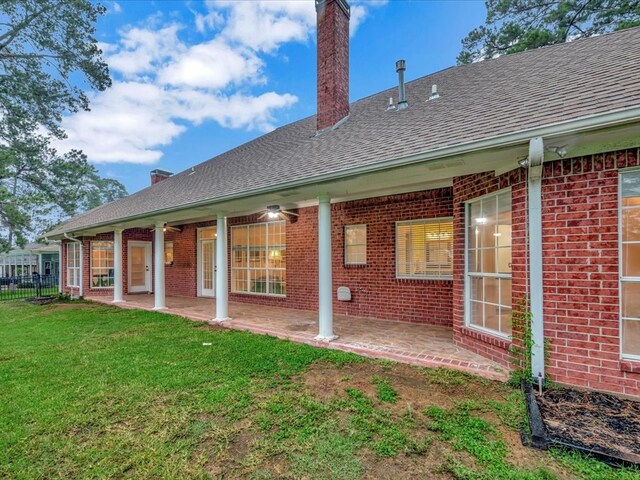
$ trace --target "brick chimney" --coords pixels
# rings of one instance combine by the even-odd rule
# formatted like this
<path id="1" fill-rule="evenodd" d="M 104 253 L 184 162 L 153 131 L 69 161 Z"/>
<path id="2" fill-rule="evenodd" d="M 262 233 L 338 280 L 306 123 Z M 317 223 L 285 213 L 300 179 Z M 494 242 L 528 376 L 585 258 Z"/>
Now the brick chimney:
<path id="1" fill-rule="evenodd" d="M 151 178 L 151 185 L 154 185 L 174 175 L 173 174 L 173 173 L 168 171 L 159 169 L 155 169 L 150 172 Z"/>
<path id="2" fill-rule="evenodd" d="M 317 131 L 332 127 L 349 114 L 349 30 L 350 8 L 347 0 L 316 0 L 317 24 Z"/>

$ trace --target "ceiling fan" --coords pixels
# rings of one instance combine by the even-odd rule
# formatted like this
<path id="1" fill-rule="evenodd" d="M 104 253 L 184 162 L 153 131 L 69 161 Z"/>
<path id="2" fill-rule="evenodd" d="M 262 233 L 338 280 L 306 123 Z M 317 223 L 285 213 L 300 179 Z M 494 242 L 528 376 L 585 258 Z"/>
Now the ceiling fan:
<path id="1" fill-rule="evenodd" d="M 170 225 L 166 225 L 163 227 L 163 231 L 166 232 L 182 232 L 182 229 L 178 227 L 168 226 Z M 155 231 L 154 227 L 148 230 L 151 231 Z"/>
<path id="2" fill-rule="evenodd" d="M 294 217 L 298 217 L 298 214 L 294 212 L 281 209 L 280 205 L 269 205 L 264 212 L 257 220 L 261 220 L 267 218 L 271 220 L 279 219 L 288 220 L 290 216 Z"/>

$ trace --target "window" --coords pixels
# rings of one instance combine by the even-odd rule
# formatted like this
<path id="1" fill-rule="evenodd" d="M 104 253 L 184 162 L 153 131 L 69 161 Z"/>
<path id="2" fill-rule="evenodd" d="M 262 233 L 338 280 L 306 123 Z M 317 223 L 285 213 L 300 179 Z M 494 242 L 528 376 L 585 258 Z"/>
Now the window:
<path id="1" fill-rule="evenodd" d="M 164 244 L 164 259 L 165 265 L 173 265 L 174 251 L 173 245 L 173 241 L 165 241 Z"/>
<path id="2" fill-rule="evenodd" d="M 66 259 L 67 265 L 67 286 L 74 287 L 79 287 L 80 285 L 81 274 L 80 269 L 80 244 L 76 243 L 67 243 L 67 255 Z"/>
<path id="3" fill-rule="evenodd" d="M 511 201 L 511 191 L 505 191 L 467 203 L 466 222 L 467 244 L 467 273 L 465 285 L 468 300 L 466 312 L 468 324 L 506 336 L 511 335 L 511 308 L 512 304 L 511 291 L 512 286 L 511 273 L 512 254 L 511 249 L 512 222 Z"/>
<path id="4" fill-rule="evenodd" d="M 114 262 L 113 241 L 96 241 L 91 243 L 91 286 L 94 288 L 112 288 L 114 281 Z"/>
<path id="5" fill-rule="evenodd" d="M 621 253 L 620 257 L 621 261 L 620 269 L 621 273 L 621 290 L 620 294 L 622 326 L 622 356 L 640 359 L 640 171 L 621 174 Z"/>
<path id="6" fill-rule="evenodd" d="M 366 265 L 367 227 L 366 225 L 349 225 L 344 228 L 345 247 L 344 254 L 344 260 L 346 265 Z"/>
<path id="7" fill-rule="evenodd" d="M 274 222 L 233 227 L 231 231 L 232 235 L 232 292 L 247 293 L 270 295 L 286 295 L 286 252 L 285 221 Z"/>
<path id="8" fill-rule="evenodd" d="M 396 223 L 396 277 L 401 278 L 446 279 L 452 278 L 453 223 L 451 219 L 441 219 L 419 220 Z"/>

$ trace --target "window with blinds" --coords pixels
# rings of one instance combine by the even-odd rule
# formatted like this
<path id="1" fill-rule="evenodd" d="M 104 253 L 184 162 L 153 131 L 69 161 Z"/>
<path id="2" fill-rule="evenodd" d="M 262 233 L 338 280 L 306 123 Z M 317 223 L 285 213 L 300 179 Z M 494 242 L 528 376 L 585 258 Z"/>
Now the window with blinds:
<path id="1" fill-rule="evenodd" d="M 437 219 L 417 220 L 396 223 L 396 278 L 443 279 L 452 278 L 453 238 L 453 223 L 451 218 L 441 218 Z"/>

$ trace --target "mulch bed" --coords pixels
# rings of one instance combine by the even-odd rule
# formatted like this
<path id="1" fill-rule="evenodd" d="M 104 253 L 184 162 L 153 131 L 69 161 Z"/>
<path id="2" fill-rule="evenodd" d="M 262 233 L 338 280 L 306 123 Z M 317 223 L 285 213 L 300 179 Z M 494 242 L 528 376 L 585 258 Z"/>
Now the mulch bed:
<path id="1" fill-rule="evenodd" d="M 597 392 L 585 392 L 569 389 L 558 390 L 551 390 L 536 396 L 539 408 L 546 430 L 548 440 L 553 443 L 576 448 L 593 453 L 598 456 L 611 457 L 640 465 L 640 402 L 620 398 L 613 395 Z"/>

